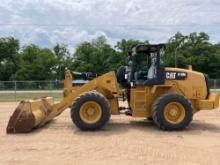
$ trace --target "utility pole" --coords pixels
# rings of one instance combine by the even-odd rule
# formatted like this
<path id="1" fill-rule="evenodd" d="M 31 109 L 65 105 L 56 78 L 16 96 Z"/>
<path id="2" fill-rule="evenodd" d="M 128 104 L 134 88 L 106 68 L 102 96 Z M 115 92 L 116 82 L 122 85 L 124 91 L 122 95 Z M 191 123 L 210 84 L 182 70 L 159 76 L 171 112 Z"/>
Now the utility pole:
<path id="1" fill-rule="evenodd" d="M 179 51 L 178 53 L 180 47 L 181 47 L 184 42 L 184 39 L 186 38 L 182 38 L 178 44 L 175 50 L 175 67 L 178 68 L 178 55 Z"/>
<path id="2" fill-rule="evenodd" d="M 175 52 L 175 68 L 178 68 L 178 47 L 176 47 Z"/>

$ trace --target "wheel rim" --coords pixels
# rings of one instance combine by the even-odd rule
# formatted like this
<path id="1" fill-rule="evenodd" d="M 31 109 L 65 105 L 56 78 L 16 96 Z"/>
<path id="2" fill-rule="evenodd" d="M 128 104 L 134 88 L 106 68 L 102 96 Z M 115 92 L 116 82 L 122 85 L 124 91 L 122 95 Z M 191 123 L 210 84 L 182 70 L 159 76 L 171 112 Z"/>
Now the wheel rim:
<path id="1" fill-rule="evenodd" d="M 80 111 L 80 117 L 84 122 L 89 124 L 93 124 L 100 120 L 102 114 L 102 110 L 100 106 L 97 102 L 93 101 L 88 101 L 86 102 L 81 106 Z"/>
<path id="2" fill-rule="evenodd" d="M 165 106 L 164 111 L 164 116 L 167 121 L 173 124 L 177 124 L 181 122 L 182 122 L 185 117 L 185 109 L 182 104 L 181 104 L 177 102 L 172 102 L 170 103 L 169 103 Z"/>

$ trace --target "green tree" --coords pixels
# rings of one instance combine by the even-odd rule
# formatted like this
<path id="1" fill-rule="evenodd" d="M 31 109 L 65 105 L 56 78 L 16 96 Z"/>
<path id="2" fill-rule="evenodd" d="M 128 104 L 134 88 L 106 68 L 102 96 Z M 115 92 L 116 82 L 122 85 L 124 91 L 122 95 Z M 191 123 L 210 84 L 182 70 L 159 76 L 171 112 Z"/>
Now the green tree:
<path id="1" fill-rule="evenodd" d="M 207 74 L 212 78 L 218 78 L 219 76 L 220 67 L 219 64 L 220 60 L 219 45 L 211 44 L 209 41 L 209 36 L 205 33 L 203 32 L 199 33 L 195 33 L 195 32 L 185 36 L 179 32 L 170 38 L 166 46 L 166 50 L 163 59 L 165 66 L 175 66 L 175 56 L 177 48 L 178 48 L 178 67 L 187 68 L 188 65 L 192 65 L 194 70 L 202 72 Z"/>
<path id="2" fill-rule="evenodd" d="M 72 68 L 74 71 L 85 72 L 91 72 L 99 74 L 102 74 L 107 72 L 110 70 L 114 69 L 115 66 L 113 62 L 116 56 L 116 51 L 108 44 L 106 38 L 103 36 L 101 36 L 97 38 L 92 40 L 91 42 L 84 42 L 77 47 L 74 56 Z"/>
<path id="3" fill-rule="evenodd" d="M 150 43 L 147 41 L 143 42 L 138 40 L 128 39 L 129 40 L 123 39 L 117 42 L 115 46 L 113 47 L 109 44 L 104 36 L 100 36 L 89 42 L 84 42 L 78 45 L 74 54 L 72 55 L 68 49 L 67 45 L 61 44 L 56 44 L 52 50 L 45 48 L 41 48 L 35 45 L 27 45 L 20 50 L 19 41 L 14 38 L 0 38 L 0 80 L 39 80 L 60 79 L 64 79 L 64 71 L 66 67 L 74 71 L 85 72 L 92 72 L 102 74 L 112 70 L 116 70 L 120 66 L 125 64 L 125 59 L 134 44 L 135 45 L 145 43 Z M 192 33 L 188 35 L 183 35 L 182 33 L 178 32 L 168 40 L 163 58 L 162 59 L 165 66 L 175 66 L 175 55 L 178 54 L 178 67 L 186 68 L 189 64 L 193 65 L 193 69 L 208 74 L 212 78 L 219 78 L 220 72 L 220 44 L 213 44 L 209 41 L 209 37 L 205 32 L 197 33 Z"/>
<path id="4" fill-rule="evenodd" d="M 53 51 L 55 55 L 56 61 L 55 66 L 53 70 L 53 72 L 56 76 L 56 79 L 63 79 L 64 77 L 65 68 L 71 68 L 73 60 L 73 57 L 72 57 L 70 52 L 67 47 L 67 45 L 63 44 L 56 44 L 53 49 Z"/>
<path id="5" fill-rule="evenodd" d="M 31 45 L 24 47 L 20 54 L 21 58 L 21 62 L 19 64 L 19 68 L 15 74 L 14 77 L 14 79 L 19 80 L 48 80 L 55 79 L 55 77 L 52 73 L 54 72 L 52 72 L 56 63 L 56 60 L 54 55 L 51 50 L 46 48 L 42 49 L 35 45 Z"/>
<path id="6" fill-rule="evenodd" d="M 12 79 L 12 75 L 15 73 L 18 68 L 19 58 L 19 52 L 18 54 L 19 48 L 19 41 L 14 38 L 1 38 L 0 41 L 0 80 L 3 81 L 7 81 Z"/>
<path id="7" fill-rule="evenodd" d="M 118 57 L 117 62 L 118 60 L 117 67 L 118 67 L 122 65 L 125 65 L 125 59 L 131 50 L 132 47 L 138 44 L 149 43 L 148 41 L 143 42 L 138 40 L 128 39 L 129 40 L 123 39 L 121 41 L 117 42 L 117 45 L 116 43 L 115 47 L 118 53 Z"/>
<path id="8" fill-rule="evenodd" d="M 166 43 L 166 48 L 164 56 L 162 58 L 165 66 L 175 67 L 176 54 L 178 54 L 178 67 L 184 67 L 188 64 L 186 64 L 186 59 L 183 55 L 182 53 L 182 49 L 184 46 L 187 39 L 187 36 L 184 36 L 182 33 L 178 32 L 174 35 L 174 36 L 169 39 L 167 45 Z"/>

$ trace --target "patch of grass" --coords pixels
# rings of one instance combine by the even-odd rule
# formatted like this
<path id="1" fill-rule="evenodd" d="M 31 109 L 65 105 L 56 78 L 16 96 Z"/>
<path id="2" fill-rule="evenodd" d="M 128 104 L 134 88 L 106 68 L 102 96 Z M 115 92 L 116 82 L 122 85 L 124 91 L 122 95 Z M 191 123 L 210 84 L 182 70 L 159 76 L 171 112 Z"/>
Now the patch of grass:
<path id="1" fill-rule="evenodd" d="M 47 91 L 43 92 L 45 91 L 33 91 L 33 94 L 32 91 L 26 91 L 28 92 L 23 91 L 21 92 L 13 93 L 13 91 L 8 92 L 8 91 L 6 92 L 1 92 L 0 95 L 0 102 L 16 102 L 24 100 L 39 98 L 47 96 L 52 97 L 53 97 L 55 101 L 59 101 L 63 99 L 63 96 L 62 91 L 51 92 Z M 211 92 L 219 93 L 220 95 L 220 91 L 218 90 L 212 90 Z"/>
<path id="2" fill-rule="evenodd" d="M 39 98 L 47 96 L 52 97 L 53 97 L 55 101 L 58 101 L 62 99 L 63 98 L 62 93 L 15 93 L 17 94 L 9 93 L 1 93 L 0 96 L 0 102 L 10 102 L 19 101 L 31 99 Z"/>

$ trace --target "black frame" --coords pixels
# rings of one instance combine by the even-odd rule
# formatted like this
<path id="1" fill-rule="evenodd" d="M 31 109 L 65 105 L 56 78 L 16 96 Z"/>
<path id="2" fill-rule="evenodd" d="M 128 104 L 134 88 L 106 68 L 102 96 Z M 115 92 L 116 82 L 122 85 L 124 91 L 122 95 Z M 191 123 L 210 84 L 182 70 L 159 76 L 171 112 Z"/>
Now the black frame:
<path id="1" fill-rule="evenodd" d="M 131 64 L 131 69 L 130 82 L 133 82 L 134 85 L 155 85 L 164 84 L 165 78 L 165 69 L 161 64 L 161 49 L 165 47 L 165 44 L 150 45 L 148 44 L 140 44 L 142 45 L 138 45 L 132 48 L 131 56 L 132 66 Z M 156 78 L 148 79 L 144 81 L 138 82 L 140 81 L 135 81 L 134 75 L 136 71 L 137 62 L 136 59 L 139 53 L 144 53 L 149 56 L 150 56 L 151 53 L 156 53 L 156 64 L 155 62 L 156 68 Z"/>

